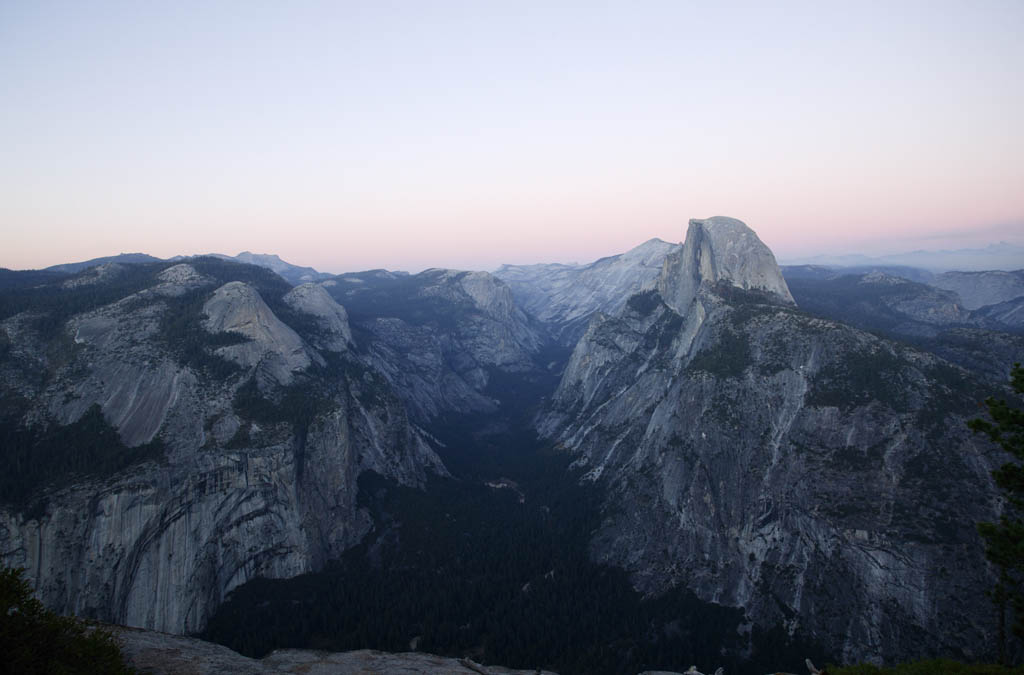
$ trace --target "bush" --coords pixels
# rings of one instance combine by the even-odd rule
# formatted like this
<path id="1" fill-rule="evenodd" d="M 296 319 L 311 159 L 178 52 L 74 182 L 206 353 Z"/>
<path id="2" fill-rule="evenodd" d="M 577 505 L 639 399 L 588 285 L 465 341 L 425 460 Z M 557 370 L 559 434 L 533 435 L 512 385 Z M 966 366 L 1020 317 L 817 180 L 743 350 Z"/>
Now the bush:
<path id="1" fill-rule="evenodd" d="M 0 568 L 0 646 L 5 672 L 24 674 L 129 674 L 137 672 L 125 664 L 123 656 L 111 633 L 85 624 L 77 619 L 60 616 L 48 610 L 34 597 L 27 581 L 22 578 L 23 568 Z"/>

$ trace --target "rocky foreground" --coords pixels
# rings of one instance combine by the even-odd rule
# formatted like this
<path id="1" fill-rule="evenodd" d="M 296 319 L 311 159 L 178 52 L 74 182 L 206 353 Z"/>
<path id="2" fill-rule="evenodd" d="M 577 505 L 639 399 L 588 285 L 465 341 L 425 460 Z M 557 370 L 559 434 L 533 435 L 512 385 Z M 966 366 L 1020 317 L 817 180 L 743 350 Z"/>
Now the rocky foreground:
<path id="1" fill-rule="evenodd" d="M 143 672 L 158 675 L 258 675 L 285 674 L 322 675 L 419 674 L 453 675 L 474 673 L 480 675 L 558 675 L 550 671 L 538 669 L 522 670 L 479 664 L 470 659 L 445 657 L 418 652 L 390 653 L 371 650 L 332 652 L 292 649 L 276 650 L 262 659 L 248 658 L 223 646 L 193 638 L 113 625 L 110 627 L 129 664 Z M 638 675 L 703 675 L 694 666 L 683 673 L 672 671 L 647 671 Z M 808 662 L 808 667 L 813 675 L 821 673 Z M 719 668 L 714 675 L 724 675 Z"/>
<path id="2" fill-rule="evenodd" d="M 389 653 L 370 650 L 361 650 L 342 653 L 291 649 L 277 650 L 262 659 L 248 658 L 223 646 L 193 638 L 125 627 L 112 627 L 115 636 L 131 666 L 143 672 L 161 675 L 261 675 L 299 673 L 306 675 L 405 674 L 459 674 L 514 675 L 557 674 L 539 670 L 516 670 L 494 666 L 483 666 L 468 659 L 449 658 L 417 652 Z"/>

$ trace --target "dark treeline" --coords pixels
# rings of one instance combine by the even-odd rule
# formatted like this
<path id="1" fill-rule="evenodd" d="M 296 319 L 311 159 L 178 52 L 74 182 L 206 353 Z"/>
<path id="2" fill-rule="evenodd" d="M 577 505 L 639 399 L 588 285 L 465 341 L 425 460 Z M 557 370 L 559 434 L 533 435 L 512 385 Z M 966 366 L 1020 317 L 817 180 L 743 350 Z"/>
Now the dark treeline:
<path id="1" fill-rule="evenodd" d="M 0 447 L 3 453 L 4 469 L 0 474 L 0 502 L 18 508 L 27 508 L 39 489 L 45 486 L 58 487 L 72 483 L 76 478 L 112 475 L 134 464 L 146 461 L 161 460 L 164 456 L 164 445 L 158 440 L 130 449 L 123 444 L 117 432 L 104 418 L 99 406 L 93 404 L 80 419 L 68 425 L 50 424 L 21 425 L 18 419 L 21 407 L 15 399 L 5 398 L 0 401 Z"/>

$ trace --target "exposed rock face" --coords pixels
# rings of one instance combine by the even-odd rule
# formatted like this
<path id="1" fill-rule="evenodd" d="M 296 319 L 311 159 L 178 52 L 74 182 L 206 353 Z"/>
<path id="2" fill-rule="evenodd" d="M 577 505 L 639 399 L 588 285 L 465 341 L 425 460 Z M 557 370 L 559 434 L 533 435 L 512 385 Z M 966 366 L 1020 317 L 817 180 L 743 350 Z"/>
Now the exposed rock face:
<path id="1" fill-rule="evenodd" d="M 292 383 L 294 373 L 310 366 L 319 356 L 309 350 L 295 331 L 278 319 L 264 302 L 257 291 L 245 283 L 234 281 L 221 286 L 205 304 L 203 310 L 207 317 L 204 327 L 212 333 L 236 333 L 249 339 L 244 343 L 217 348 L 216 353 L 248 369 L 259 366 L 262 372 L 280 384 L 285 385 Z"/>
<path id="2" fill-rule="evenodd" d="M 607 489 L 605 521 L 591 543 L 595 558 L 629 569 L 637 588 L 654 594 L 684 584 L 705 600 L 743 607 L 753 622 L 811 636 L 844 661 L 905 658 L 958 651 L 970 659 L 985 656 L 990 630 L 985 592 L 991 581 L 974 529 L 975 522 L 995 517 L 998 500 L 984 448 L 965 431 L 964 417 L 976 412 L 970 375 L 930 355 L 886 341 L 839 323 L 810 317 L 797 311 L 769 251 L 732 220 L 692 221 L 683 253 L 667 263 L 656 291 L 633 296 L 618 316 L 596 317 L 574 351 L 552 403 L 538 421 L 539 431 L 572 452 L 586 480 L 598 481 Z"/>
<path id="3" fill-rule="evenodd" d="M 960 297 L 962 306 L 971 310 L 1012 300 L 1024 295 L 1024 269 L 1010 272 L 998 271 L 970 272 L 949 272 L 939 275 L 929 282 L 933 286 L 955 292 Z"/>
<path id="4" fill-rule="evenodd" d="M 293 309 L 316 317 L 321 333 L 315 340 L 315 347 L 335 352 L 342 352 L 348 349 L 353 340 L 347 313 L 343 307 L 336 302 L 321 285 L 307 283 L 296 287 L 284 296 L 284 301 Z"/>
<path id="5" fill-rule="evenodd" d="M 514 670 L 496 666 L 485 666 L 466 659 L 449 658 L 414 652 L 392 653 L 369 650 L 346 652 L 330 652 L 289 649 L 275 651 L 262 659 L 247 658 L 223 646 L 196 639 L 162 633 L 112 627 L 117 640 L 130 665 L 137 669 L 162 675 L 221 675 L 227 673 L 238 675 L 308 674 L 317 675 L 367 675 L 371 673 L 445 675 L 469 674 L 484 675 L 558 675 L 544 669 Z"/>
<path id="6" fill-rule="evenodd" d="M 92 404 L 100 404 L 106 418 L 119 430 L 122 439 L 128 446 L 137 446 L 150 441 L 174 413 L 195 402 L 193 396 L 197 384 L 194 374 L 184 369 L 166 352 L 132 347 L 137 341 L 155 340 L 159 330 L 160 305 L 154 304 L 136 306 L 130 299 L 72 318 L 67 325 L 79 353 L 91 367 L 78 374 L 69 369 L 42 393 L 50 414 L 63 425 L 76 421 Z"/>
<path id="7" fill-rule="evenodd" d="M 84 286 L 99 284 L 116 278 L 124 273 L 124 266 L 120 264 L 112 262 L 108 262 L 89 268 L 83 273 L 77 275 L 63 283 L 64 287 L 69 289 Z"/>
<path id="8" fill-rule="evenodd" d="M 338 276 L 328 288 L 330 294 L 348 307 L 353 325 L 367 336 L 361 342 L 378 368 L 408 404 L 413 415 L 419 420 L 430 420 L 445 412 L 487 412 L 495 410 L 498 402 L 487 391 L 493 372 L 526 373 L 539 369 L 534 359 L 544 344 L 540 329 L 516 304 L 508 287 L 489 273 L 431 269 L 416 275 L 396 275 L 384 272 L 371 272 Z"/>
<path id="9" fill-rule="evenodd" d="M 437 457 L 408 422 L 404 408 L 380 374 L 346 354 L 338 357 L 344 368 L 327 379 L 302 369 L 324 359 L 297 333 L 278 318 L 252 285 L 210 276 L 230 274 L 232 266 L 206 263 L 200 271 L 189 265 L 153 269 L 151 286 L 122 299 L 69 317 L 53 337 L 37 332 L 31 313 L 22 313 L 0 322 L 10 346 L 0 359 L 1 395 L 18 395 L 30 404 L 23 423 L 72 423 L 95 402 L 129 447 L 157 438 L 166 447 L 164 462 L 145 462 L 111 475 L 74 478 L 45 490 L 35 508 L 0 508 L 0 560 L 7 565 L 26 567 L 42 601 L 57 611 L 172 632 L 198 631 L 229 591 L 255 576 L 288 577 L 317 568 L 360 540 L 372 523 L 356 501 L 358 475 L 369 469 L 408 485 L 421 485 L 429 472 L 446 472 Z M 203 347 L 207 359 L 220 352 L 239 366 L 221 373 L 183 359 L 163 338 L 162 320 L 200 305 L 209 318 L 190 314 L 192 340 L 212 335 L 207 330 L 237 332 L 250 339 L 239 345 Z M 263 372 L 272 376 L 260 385 L 272 417 L 266 420 L 239 403 L 238 392 Z M 292 418 L 272 404 L 286 382 L 309 397 L 296 403 L 301 415 Z M 283 296 L 288 286 L 281 282 L 261 290 Z"/>
<path id="10" fill-rule="evenodd" d="M 683 249 L 668 258 L 658 282 L 658 290 L 665 302 L 678 313 L 686 314 L 702 284 L 712 285 L 721 282 L 746 290 L 758 290 L 777 296 L 780 300 L 792 304 L 793 299 L 772 253 L 760 240 L 754 232 L 739 220 L 723 217 L 715 217 L 704 220 L 691 219 Z"/>
<path id="11" fill-rule="evenodd" d="M 154 287 L 154 291 L 160 294 L 174 297 L 179 296 L 203 286 L 214 283 L 211 278 L 203 276 L 192 266 L 188 264 L 182 263 L 166 268 L 156 276 L 162 283 Z"/>
<path id="12" fill-rule="evenodd" d="M 517 300 L 525 310 L 552 328 L 559 340 L 568 347 L 574 345 L 584 331 L 591 316 L 596 312 L 617 313 L 631 295 L 652 287 L 660 275 L 665 258 L 680 246 L 657 239 L 652 239 L 623 254 L 607 257 L 586 265 L 545 264 L 531 265 L 504 265 L 495 272 L 496 276 L 508 284 Z"/>

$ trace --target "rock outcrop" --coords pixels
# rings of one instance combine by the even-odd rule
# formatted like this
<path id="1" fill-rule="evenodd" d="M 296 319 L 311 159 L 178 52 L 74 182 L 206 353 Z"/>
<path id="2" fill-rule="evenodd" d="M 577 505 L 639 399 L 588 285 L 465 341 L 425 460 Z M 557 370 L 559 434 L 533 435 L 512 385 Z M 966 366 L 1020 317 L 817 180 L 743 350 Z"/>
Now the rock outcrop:
<path id="1" fill-rule="evenodd" d="M 218 288 L 202 308 L 207 318 L 203 325 L 210 333 L 234 333 L 248 339 L 240 343 L 217 348 L 215 353 L 237 363 L 245 369 L 259 367 L 261 375 L 265 375 L 281 385 L 288 385 L 293 381 L 295 372 L 303 370 L 316 361 L 323 362 L 320 357 L 309 350 L 296 332 L 275 316 L 254 288 L 242 282 L 232 281 Z"/>
<path id="2" fill-rule="evenodd" d="M 261 659 L 248 658 L 223 646 L 192 638 L 156 632 L 111 627 L 129 665 L 141 671 L 162 674 L 187 673 L 191 675 L 279 675 L 289 674 L 360 675 L 372 673 L 440 675 L 558 675 L 549 671 L 537 669 L 515 670 L 497 666 L 485 666 L 468 659 L 447 658 L 418 652 L 392 653 L 369 650 L 345 652 L 331 652 L 292 649 L 278 650 Z"/>
<path id="3" fill-rule="evenodd" d="M 422 485 L 429 473 L 446 473 L 440 461 L 407 418 L 404 407 L 381 374 L 351 354 L 339 354 L 331 372 L 308 367 L 325 361 L 309 341 L 277 317 L 263 297 L 280 306 L 290 287 L 268 275 L 253 275 L 242 265 L 195 260 L 187 265 L 164 264 L 134 272 L 149 279 L 147 287 L 113 302 L 90 308 L 92 295 L 58 295 L 96 292 L 80 287 L 53 290 L 61 307 L 82 305 L 87 308 L 57 322 L 27 311 L 0 321 L 6 347 L 0 358 L 0 396 L 17 404 L 4 411 L 3 423 L 48 428 L 77 421 L 95 404 L 128 447 L 154 442 L 163 448 L 163 460 L 138 462 L 112 473 L 67 474 L 52 466 L 49 485 L 40 485 L 29 502 L 0 506 L 0 561 L 25 568 L 44 604 L 60 612 L 171 632 L 198 631 L 229 591 L 253 577 L 289 577 L 316 569 L 359 541 L 371 526 L 370 517 L 357 503 L 357 477 L 368 469 L 407 485 Z M 332 321 L 342 321 L 336 305 L 326 304 Z M 300 307 L 309 307 L 300 292 L 291 298 Z M 231 274 L 241 271 L 250 281 L 231 281 Z M 12 422 L 7 415 L 23 407 L 24 414 Z M 305 334 L 314 343 L 328 333 Z M 219 343 L 225 331 L 236 344 Z"/>
<path id="4" fill-rule="evenodd" d="M 725 217 L 714 217 L 702 220 L 691 219 L 683 248 L 665 261 L 662 274 L 658 281 L 658 291 L 666 303 L 679 314 L 686 314 L 702 286 L 723 283 L 740 289 L 761 291 L 776 296 L 780 301 L 793 304 L 793 299 L 771 251 L 760 240 L 754 232 L 739 220 Z"/>
<path id="5" fill-rule="evenodd" d="M 333 352 L 343 352 L 349 348 L 353 340 L 346 310 L 334 300 L 322 285 L 307 283 L 295 287 L 284 296 L 284 302 L 297 311 L 305 313 L 315 317 L 319 328 L 319 334 L 314 337 L 314 346 Z"/>
<path id="6" fill-rule="evenodd" d="M 705 600 L 743 608 L 751 622 L 813 639 L 844 661 L 905 659 L 939 653 L 982 657 L 991 634 L 984 591 L 992 582 L 973 525 L 996 516 L 998 500 L 989 476 L 990 460 L 981 444 L 965 430 L 965 416 L 975 414 L 977 379 L 936 357 L 797 310 L 769 251 L 737 220 L 692 221 L 683 251 L 667 261 L 657 289 L 633 296 L 617 316 L 597 316 L 576 347 L 550 406 L 537 420 L 540 432 L 572 453 L 584 480 L 596 481 L 606 490 L 605 520 L 590 544 L 594 558 L 628 569 L 637 588 L 653 595 L 682 584 Z"/>

